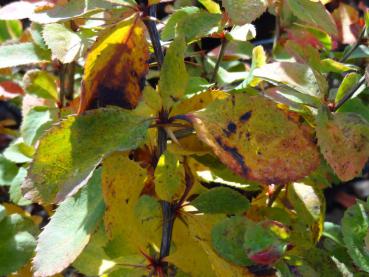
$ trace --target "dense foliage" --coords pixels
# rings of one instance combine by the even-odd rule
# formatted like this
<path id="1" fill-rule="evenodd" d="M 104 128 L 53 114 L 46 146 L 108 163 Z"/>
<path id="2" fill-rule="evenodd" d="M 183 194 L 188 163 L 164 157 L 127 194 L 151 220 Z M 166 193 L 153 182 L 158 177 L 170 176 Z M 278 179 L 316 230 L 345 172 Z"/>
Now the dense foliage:
<path id="1" fill-rule="evenodd" d="M 0 7 L 0 98 L 1 102 L 0 143 L 4 149 L 0 158 L 0 276 L 60 276 L 75 272 L 90 276 L 323 276 L 369 276 L 369 200 L 349 198 L 342 220 L 332 222 L 326 219 L 327 190 L 367 176 L 364 169 L 369 157 L 369 114 L 366 63 L 369 57 L 369 16 L 363 1 L 356 1 L 356 7 L 341 1 L 317 0 L 180 0 L 173 1 L 145 0 L 51 0 L 29 1 L 23 0 Z M 267 14 L 275 20 L 274 26 L 268 26 L 269 38 L 261 40 L 254 22 Z"/>

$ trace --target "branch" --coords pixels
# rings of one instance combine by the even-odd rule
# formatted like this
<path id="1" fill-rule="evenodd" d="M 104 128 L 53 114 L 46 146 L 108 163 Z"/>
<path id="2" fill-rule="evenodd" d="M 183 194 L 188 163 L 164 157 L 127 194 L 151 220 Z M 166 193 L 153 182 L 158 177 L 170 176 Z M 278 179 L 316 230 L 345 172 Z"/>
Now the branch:
<path id="1" fill-rule="evenodd" d="M 216 81 L 217 74 L 220 66 L 220 63 L 223 58 L 227 44 L 228 43 L 226 39 L 227 38 L 222 38 L 221 42 L 221 46 L 219 55 L 213 72 L 210 82 L 213 83 Z"/>
<path id="2" fill-rule="evenodd" d="M 169 255 L 170 251 L 171 242 L 176 209 L 173 204 L 166 201 L 161 201 L 163 220 L 162 235 L 159 260 L 162 264 L 164 273 L 168 272 L 168 262 L 163 262 L 163 258 Z M 162 50 L 158 31 L 156 25 L 155 21 L 149 19 L 145 19 L 145 24 L 148 30 L 150 37 L 154 50 L 155 56 L 157 60 L 159 68 L 160 69 L 163 63 L 164 55 Z M 162 154 L 166 151 L 167 145 L 167 133 L 163 127 L 158 127 L 157 143 L 156 160 L 158 162 Z M 143 3 L 145 4 L 144 11 L 144 15 L 152 18 L 156 18 L 156 13 L 157 9 L 155 4 L 147 8 L 147 3 Z M 164 124 L 168 123 L 168 118 L 169 114 L 163 110 L 159 114 L 159 124 Z"/>

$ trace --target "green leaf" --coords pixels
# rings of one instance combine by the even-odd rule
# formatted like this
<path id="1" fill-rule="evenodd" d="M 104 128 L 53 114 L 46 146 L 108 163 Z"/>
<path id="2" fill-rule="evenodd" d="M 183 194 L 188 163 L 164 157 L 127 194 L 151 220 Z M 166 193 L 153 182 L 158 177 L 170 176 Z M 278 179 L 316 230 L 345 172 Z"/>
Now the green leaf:
<path id="1" fill-rule="evenodd" d="M 361 171 L 368 159 L 369 155 L 369 123 L 357 113 L 341 113 L 331 114 L 327 109 L 322 107 L 318 113 L 316 130 L 318 141 L 322 154 L 339 178 L 343 181 L 348 181 L 359 175 Z"/>
<path id="2" fill-rule="evenodd" d="M 36 276 L 50 276 L 60 272 L 64 269 L 77 258 L 87 244 L 98 223 L 102 218 L 105 208 L 101 188 L 101 170 L 97 169 L 94 173 L 86 186 L 77 194 L 61 203 L 40 235 L 37 242 L 36 255 L 33 261 Z"/>
<path id="3" fill-rule="evenodd" d="M 54 8 L 41 12 L 33 13 L 30 17 L 31 21 L 43 24 L 53 23 L 58 22 L 70 20 L 79 17 L 84 16 L 101 11 L 103 9 L 111 9 L 114 5 L 104 0 L 86 0 L 84 1 L 70 1 L 66 3 L 68 4 L 62 5 L 58 5 Z"/>
<path id="4" fill-rule="evenodd" d="M 319 274 L 318 276 L 331 277 L 344 276 L 337 267 L 337 266 L 330 256 L 324 251 L 318 248 L 314 247 L 312 247 L 312 248 L 304 250 L 301 254 L 307 262 L 307 264 L 313 268 L 315 272 Z M 306 275 L 302 272 L 303 276 L 312 276 L 310 275 Z"/>
<path id="5" fill-rule="evenodd" d="M 329 58 L 328 58 L 320 61 L 320 68 L 319 68 L 322 73 L 327 73 L 332 72 L 340 74 L 349 71 L 357 71 L 358 69 L 359 68 L 353 65 L 347 64 L 346 64 L 339 62 Z"/>
<path id="6" fill-rule="evenodd" d="M 10 198 L 12 202 L 18 205 L 23 206 L 31 204 L 32 202 L 24 198 L 22 193 L 21 190 L 21 186 L 27 175 L 27 171 L 24 167 L 20 167 L 18 173 L 14 178 L 10 186 L 9 191 Z"/>
<path id="7" fill-rule="evenodd" d="M 214 13 L 221 14 L 221 10 L 219 4 L 212 0 L 199 0 L 199 1 L 210 13 Z"/>
<path id="8" fill-rule="evenodd" d="M 43 133 L 46 130 L 50 127 L 56 115 L 54 110 L 44 106 L 36 106 L 31 109 L 25 116 L 24 114 L 23 120 L 21 126 L 21 134 L 23 138 L 24 142 L 30 145 L 34 145 L 35 143 Z"/>
<path id="9" fill-rule="evenodd" d="M 135 219 L 137 223 L 137 227 L 140 231 L 144 237 L 157 243 L 161 240 L 161 229 L 163 221 L 162 212 L 161 206 L 158 200 L 148 195 L 144 195 L 139 198 L 137 203 L 134 208 L 134 213 Z"/>
<path id="10" fill-rule="evenodd" d="M 50 61 L 50 54 L 48 50 L 43 49 L 36 45 L 32 43 L 18 43 L 20 44 L 6 45 L 0 45 L 0 55 L 2 58 L 0 62 L 0 68 L 4 68 L 18 66 L 22 65 L 33 64 Z"/>
<path id="11" fill-rule="evenodd" d="M 191 14 L 185 16 L 178 24 L 176 30 L 178 34 L 182 34 L 189 41 L 203 37 L 215 32 L 218 31 L 217 25 L 219 25 L 221 18 L 221 14 L 214 14 L 206 12 L 201 10 L 201 11 Z"/>
<path id="12" fill-rule="evenodd" d="M 337 111 L 339 112 L 356 113 L 360 115 L 369 122 L 369 107 L 362 102 L 363 101 L 358 98 L 353 98 L 355 99 L 351 99 L 345 102 L 345 104 L 340 107 Z"/>
<path id="13" fill-rule="evenodd" d="M 349 254 L 353 260 L 355 264 L 363 270 L 369 273 L 369 250 L 365 246 L 365 238 L 367 234 L 369 227 L 369 204 L 361 201 L 358 201 L 355 205 L 347 209 L 342 220 L 342 227 L 343 239 L 346 246 Z"/>
<path id="14" fill-rule="evenodd" d="M 272 221 L 268 221 L 256 223 L 249 220 L 245 229 L 243 247 L 249 258 L 256 263 L 261 264 L 267 265 L 271 265 L 278 261 L 284 253 L 286 247 L 286 243 L 280 240 L 280 239 L 273 230 L 272 228 L 275 227 L 277 228 L 277 232 L 284 227 L 280 227 L 279 224 Z"/>
<path id="15" fill-rule="evenodd" d="M 15 163 L 25 163 L 30 162 L 32 161 L 32 157 L 35 151 L 33 147 L 24 143 L 22 139 L 18 139 L 13 142 L 4 150 L 3 154 L 5 158 Z"/>
<path id="16" fill-rule="evenodd" d="M 229 213 L 227 214 L 241 213 L 245 211 L 249 208 L 249 203 L 248 199 L 236 191 L 232 189 L 224 187 L 217 187 L 219 188 L 214 188 L 200 194 L 195 200 L 190 203 L 194 206 L 201 212 L 208 213 Z"/>
<path id="17" fill-rule="evenodd" d="M 173 104 L 179 100 L 184 94 L 188 81 L 188 75 L 184 61 L 184 55 L 186 48 L 186 44 L 184 39 L 181 35 L 172 42 L 169 48 L 165 57 L 161 72 L 159 83 L 159 92 L 162 97 L 163 101 L 163 105 L 164 109 L 169 110 Z"/>
<path id="18" fill-rule="evenodd" d="M 253 73 L 254 76 L 265 80 L 272 83 L 280 85 L 285 85 L 301 93 L 302 93 L 320 98 L 323 98 L 326 92 L 326 88 L 329 88 L 326 84 L 326 80 L 323 81 L 323 85 L 320 85 L 316 75 L 315 75 L 313 70 L 307 65 L 293 62 L 275 62 L 273 63 L 264 65 L 263 67 L 255 69 Z"/>
<path id="19" fill-rule="evenodd" d="M 18 168 L 15 163 L 12 162 L 7 159 L 1 154 L 0 155 L 0 186 L 5 185 L 10 185 L 17 174 L 18 172 Z"/>
<path id="20" fill-rule="evenodd" d="M 11 214 L 3 219 L 0 223 L 0 275 L 7 275 L 17 270 L 25 264 L 32 257 L 34 249 L 36 245 L 36 241 L 33 235 L 35 229 L 32 222 L 18 214 Z"/>
<path id="21" fill-rule="evenodd" d="M 341 226 L 331 222 L 324 222 L 324 229 L 322 235 L 328 238 L 329 238 L 338 244 L 342 246 L 344 246 L 343 235 L 342 236 Z"/>
<path id="22" fill-rule="evenodd" d="M 6 214 L 6 210 L 4 206 L 0 204 L 0 222 L 5 218 Z"/>
<path id="23" fill-rule="evenodd" d="M 333 19 L 329 13 L 325 8 L 321 1 L 301 0 L 288 0 L 288 4 L 292 11 L 298 18 L 307 23 L 309 23 L 322 29 L 328 33 L 332 35 L 337 35 L 337 28 L 335 23 Z"/>
<path id="24" fill-rule="evenodd" d="M 244 242 L 244 236 L 247 226 L 248 221 L 245 217 L 237 216 L 225 219 L 215 225 L 212 230 L 212 244 L 215 249 L 221 256 L 234 263 L 240 265 L 246 266 L 251 264 L 251 262 L 247 256 L 242 246 Z"/>
<path id="25" fill-rule="evenodd" d="M 23 79 L 24 87 L 27 93 L 38 96 L 38 97 L 46 99 L 50 99 L 56 101 L 58 100 L 57 86 L 56 83 L 57 80 L 55 76 L 50 73 L 46 71 L 38 70 L 30 70 L 24 75 Z"/>
<path id="26" fill-rule="evenodd" d="M 108 241 L 103 225 L 101 225 L 95 233 L 91 237 L 89 242 L 82 252 L 78 257 L 73 263 L 73 267 L 75 267 L 79 272 L 88 276 L 100 276 L 109 270 L 109 271 L 117 264 L 111 260 L 107 254 L 105 253 L 104 248 Z"/>
<path id="27" fill-rule="evenodd" d="M 158 162 L 157 166 L 155 170 L 155 191 L 159 198 L 166 201 L 171 202 L 175 199 L 179 199 L 183 193 L 185 187 L 184 180 L 185 178 L 184 173 L 184 169 L 179 159 L 176 155 L 166 151 L 160 158 Z"/>
<path id="28" fill-rule="evenodd" d="M 347 93 L 358 83 L 361 77 L 359 74 L 355 73 L 350 73 L 346 75 L 340 85 L 336 94 L 335 103 L 338 103 L 346 94 Z"/>
<path id="29" fill-rule="evenodd" d="M 176 30 L 177 26 L 179 23 L 190 15 L 199 12 L 200 10 L 199 8 L 190 6 L 191 7 L 185 7 L 181 9 L 177 10 L 170 16 L 163 29 L 161 33 L 161 38 L 163 41 L 167 41 L 172 39 L 175 38 Z"/>
<path id="30" fill-rule="evenodd" d="M 30 168 L 28 176 L 22 188 L 26 198 L 49 203 L 54 201 L 58 202 L 62 200 L 67 196 L 76 192 L 80 187 L 84 185 L 90 174 L 104 156 L 114 151 L 120 150 L 123 151 L 137 148 L 144 140 L 150 121 L 136 115 L 131 111 L 112 107 L 94 110 L 87 112 L 80 116 L 69 116 L 59 124 L 52 127 L 41 139 Z"/>
<path id="31" fill-rule="evenodd" d="M 57 58 L 63 63 L 69 63 L 77 59 L 79 56 L 82 45 L 82 40 L 80 36 L 76 33 L 67 28 L 63 25 L 58 23 L 52 23 L 44 26 L 43 31 L 43 37 L 47 46 L 51 50 L 53 58 Z"/>
<path id="32" fill-rule="evenodd" d="M 228 14 L 233 23 L 237 25 L 243 25 L 247 23 L 251 23 L 259 17 L 266 11 L 268 4 L 268 0 L 222 0 L 223 6 Z"/>

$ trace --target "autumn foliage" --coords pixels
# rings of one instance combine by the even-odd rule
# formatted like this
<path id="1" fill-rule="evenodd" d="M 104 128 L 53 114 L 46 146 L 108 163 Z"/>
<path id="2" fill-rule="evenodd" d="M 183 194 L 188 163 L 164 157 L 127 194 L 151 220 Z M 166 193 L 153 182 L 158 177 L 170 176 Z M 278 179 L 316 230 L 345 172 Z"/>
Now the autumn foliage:
<path id="1" fill-rule="evenodd" d="M 4 147 L 0 159 L 0 276 L 67 276 L 68 272 L 77 272 L 86 276 L 284 276 L 369 276 L 369 203 L 366 195 L 355 198 L 345 193 L 345 213 L 334 222 L 328 217 L 329 191 L 368 178 L 369 139 L 368 72 L 365 65 L 368 58 L 369 13 L 364 1 L 355 1 L 355 7 L 342 1 L 316 0 L 178 0 L 174 1 L 144 0 L 28 1 L 22 0 L 0 7 L 0 101 L 22 115 L 0 117 L 0 146 Z M 274 19 L 268 39 L 260 39 L 258 23 L 265 15 Z"/>

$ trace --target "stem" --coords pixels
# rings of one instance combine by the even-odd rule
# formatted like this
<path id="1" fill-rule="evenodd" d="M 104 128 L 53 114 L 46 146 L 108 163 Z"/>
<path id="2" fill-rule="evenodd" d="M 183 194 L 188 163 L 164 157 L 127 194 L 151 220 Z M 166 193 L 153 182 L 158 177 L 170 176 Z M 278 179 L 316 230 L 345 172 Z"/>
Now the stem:
<path id="1" fill-rule="evenodd" d="M 59 98 L 59 108 L 63 108 L 65 103 L 64 104 L 65 96 L 65 89 L 66 71 L 66 64 L 61 64 L 59 75 L 60 81 Z"/>
<path id="2" fill-rule="evenodd" d="M 345 62 L 360 45 L 364 36 L 365 32 L 365 25 L 361 32 L 359 37 L 356 42 L 349 51 L 344 54 L 344 55 L 340 60 L 340 62 Z"/>
<path id="3" fill-rule="evenodd" d="M 275 201 L 278 197 L 280 193 L 284 186 L 285 185 L 281 184 L 279 186 L 278 184 L 275 190 L 269 198 L 268 201 L 267 206 L 270 207 L 272 206 Z"/>
<path id="4" fill-rule="evenodd" d="M 149 18 L 145 20 L 144 21 L 146 26 L 148 30 L 151 41 L 154 49 L 154 53 L 157 61 L 159 69 L 160 69 L 163 63 L 164 57 L 164 56 L 161 45 L 160 38 L 156 25 L 156 22 L 155 22 Z M 156 18 L 156 15 L 157 9 L 156 5 L 153 5 L 148 8 L 146 16 L 147 15 L 150 17 Z"/>
<path id="5" fill-rule="evenodd" d="M 166 201 L 161 201 L 162 208 L 163 222 L 162 231 L 162 235 L 159 260 L 162 264 L 164 273 L 168 272 L 168 262 L 162 262 L 163 258 L 169 255 L 170 251 L 171 242 L 174 222 L 175 220 L 175 213 L 176 211 L 174 205 Z M 148 30 L 150 37 L 151 41 L 153 45 L 155 56 L 157 60 L 159 68 L 160 69 L 163 63 L 164 55 L 162 50 L 158 32 L 155 21 L 149 20 L 145 20 L 145 24 Z M 167 133 L 163 127 L 158 127 L 157 143 L 158 145 L 156 153 L 156 160 L 159 161 L 161 155 L 166 151 L 167 145 Z M 168 123 L 168 113 L 163 110 L 159 114 L 159 123 Z M 156 5 L 151 5 L 153 6 L 148 7 L 146 15 L 156 18 L 156 12 L 157 10 Z"/>
<path id="6" fill-rule="evenodd" d="M 362 85 L 365 84 L 365 77 L 363 76 L 357 84 L 346 94 L 344 96 L 337 104 L 334 108 L 333 111 L 337 111 L 345 102 L 349 100 Z"/>
<path id="7" fill-rule="evenodd" d="M 65 89 L 65 98 L 70 101 L 73 100 L 74 96 L 74 84 L 75 66 L 75 62 L 70 62 L 72 63 L 67 64 L 65 73 L 66 77 L 64 81 Z"/>
<path id="8" fill-rule="evenodd" d="M 222 38 L 221 42 L 221 46 L 220 51 L 216 64 L 212 75 L 211 80 L 210 82 L 213 83 L 215 82 L 216 78 L 220 65 L 220 63 L 223 58 L 227 44 L 227 42 L 226 38 Z"/>

